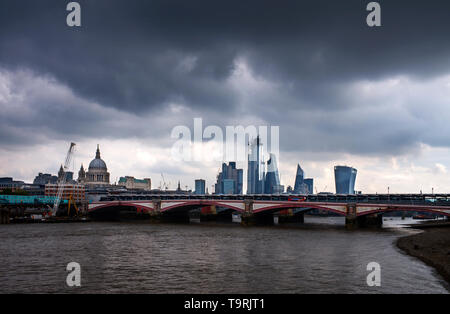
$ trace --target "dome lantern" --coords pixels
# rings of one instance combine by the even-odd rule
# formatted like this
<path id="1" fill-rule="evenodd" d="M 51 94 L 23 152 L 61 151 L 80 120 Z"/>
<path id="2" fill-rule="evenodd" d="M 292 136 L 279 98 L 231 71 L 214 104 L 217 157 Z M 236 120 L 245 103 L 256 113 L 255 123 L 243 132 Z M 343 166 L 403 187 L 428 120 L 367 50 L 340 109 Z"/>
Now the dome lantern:
<path id="1" fill-rule="evenodd" d="M 106 163 L 101 159 L 100 154 L 99 145 L 97 145 L 97 149 L 95 159 L 92 160 L 89 165 L 89 170 L 105 170 L 106 172 L 107 168 Z"/>

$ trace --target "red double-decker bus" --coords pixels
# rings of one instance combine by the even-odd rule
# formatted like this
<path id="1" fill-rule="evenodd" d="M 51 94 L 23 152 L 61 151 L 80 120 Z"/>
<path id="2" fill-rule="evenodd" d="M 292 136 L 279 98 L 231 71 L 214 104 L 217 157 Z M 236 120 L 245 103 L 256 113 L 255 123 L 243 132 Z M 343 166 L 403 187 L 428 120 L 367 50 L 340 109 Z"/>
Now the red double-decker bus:
<path id="1" fill-rule="evenodd" d="M 297 201 L 301 202 L 306 201 L 306 197 L 288 197 L 288 201 Z"/>

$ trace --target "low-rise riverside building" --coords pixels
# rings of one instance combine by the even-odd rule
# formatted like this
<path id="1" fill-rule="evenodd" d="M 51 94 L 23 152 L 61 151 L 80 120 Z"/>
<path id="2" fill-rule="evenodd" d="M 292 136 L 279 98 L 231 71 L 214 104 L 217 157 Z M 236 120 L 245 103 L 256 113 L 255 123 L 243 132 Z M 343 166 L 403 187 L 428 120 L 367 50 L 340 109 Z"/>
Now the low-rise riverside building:
<path id="1" fill-rule="evenodd" d="M 124 177 L 120 177 L 118 184 L 120 186 L 122 186 L 128 189 L 132 190 L 136 189 L 150 191 L 151 189 L 151 178 L 137 179 L 131 176 L 126 176 Z"/>

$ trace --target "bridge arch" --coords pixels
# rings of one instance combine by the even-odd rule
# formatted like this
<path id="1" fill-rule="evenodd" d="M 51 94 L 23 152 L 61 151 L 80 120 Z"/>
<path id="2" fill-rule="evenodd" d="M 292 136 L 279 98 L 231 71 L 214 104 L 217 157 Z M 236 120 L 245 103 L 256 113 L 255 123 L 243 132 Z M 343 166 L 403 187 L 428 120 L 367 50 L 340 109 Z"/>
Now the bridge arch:
<path id="1" fill-rule="evenodd" d="M 330 206 L 318 205 L 319 204 L 298 202 L 294 203 L 290 202 L 282 202 L 268 206 L 265 206 L 259 209 L 255 209 L 255 205 L 253 212 L 255 214 L 261 213 L 259 214 L 271 214 L 282 210 L 291 209 L 303 209 L 302 212 L 306 212 L 315 209 L 323 210 L 329 212 L 337 214 L 341 216 L 345 216 L 346 214 L 345 204 L 330 204 Z"/>
<path id="2" fill-rule="evenodd" d="M 205 200 L 185 200 L 183 201 L 162 201 L 161 204 L 161 210 L 160 208 L 161 213 L 179 212 L 184 211 L 188 211 L 199 207 L 214 206 L 227 208 L 234 211 L 243 212 L 245 211 L 245 205 L 243 201 L 227 201 Z"/>
<path id="3" fill-rule="evenodd" d="M 118 215 L 122 212 L 133 213 L 133 212 L 138 214 L 143 213 L 148 213 L 152 211 L 153 207 L 152 203 L 143 203 L 129 202 L 117 201 L 108 202 L 103 204 L 99 203 L 89 204 L 88 213 L 93 217 L 97 217 L 101 216 L 110 217 Z"/>

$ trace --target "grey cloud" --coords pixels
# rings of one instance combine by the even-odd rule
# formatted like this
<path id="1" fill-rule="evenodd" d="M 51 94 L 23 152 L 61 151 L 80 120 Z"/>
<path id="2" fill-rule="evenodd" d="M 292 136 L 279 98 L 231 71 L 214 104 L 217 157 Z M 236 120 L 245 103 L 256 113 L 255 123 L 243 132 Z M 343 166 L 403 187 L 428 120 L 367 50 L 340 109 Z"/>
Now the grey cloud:
<path id="1" fill-rule="evenodd" d="M 238 124 L 242 122 L 263 121 L 281 126 L 282 150 L 344 151 L 358 154 L 403 153 L 417 146 L 421 141 L 441 145 L 446 139 L 436 139 L 434 126 L 419 123 L 404 111 L 385 116 L 383 112 L 363 116 L 357 107 L 373 108 L 378 102 L 357 103 L 360 95 L 345 93 L 353 82 L 360 80 L 379 80 L 398 75 L 407 75 L 419 81 L 450 73 L 450 42 L 448 38 L 450 4 L 446 1 L 381 1 L 383 28 L 371 29 L 365 25 L 367 1 L 356 0 L 342 1 L 202 1 L 115 1 L 109 0 L 81 1 L 83 25 L 81 29 L 65 27 L 65 1 L 24 1 L 3 0 L 0 5 L 0 67 L 14 72 L 29 68 L 37 76 L 51 77 L 74 93 L 73 98 L 33 95 L 28 105 L 40 109 L 32 115 L 3 116 L 1 143 L 26 142 L 26 126 L 41 136 L 56 137 L 132 137 L 138 134 L 168 144 L 170 129 L 177 124 L 190 124 L 193 117 L 201 115 L 207 124 Z M 244 58 L 255 76 L 277 84 L 277 90 L 256 95 L 243 105 L 236 90 L 227 85 L 239 58 Z M 173 102 L 187 108 L 183 113 L 172 112 L 168 109 Z M 58 102 L 64 102 L 66 106 L 58 107 Z"/>
<path id="2" fill-rule="evenodd" d="M 142 111 L 180 99 L 194 108 L 214 104 L 216 109 L 235 106 L 235 98 L 220 85 L 232 72 L 235 57 L 245 55 L 255 71 L 261 75 L 294 82 L 296 88 L 314 99 L 321 96 L 320 86 L 330 80 L 345 80 L 403 73 L 426 75 L 448 70 L 449 45 L 446 32 L 450 23 L 444 13 L 450 6 L 447 2 L 381 1 L 383 12 L 383 28 L 374 30 L 365 26 L 365 2 L 358 0 L 341 2 L 329 1 L 249 1 L 181 1 L 80 1 L 83 12 L 83 28 L 70 29 L 64 25 L 66 12 L 62 1 L 2 1 L 1 20 L 0 62 L 6 66 L 25 65 L 54 75 L 84 97 L 125 110 Z M 182 74 L 174 70 L 183 56 L 197 56 L 196 66 L 191 72 Z"/>

